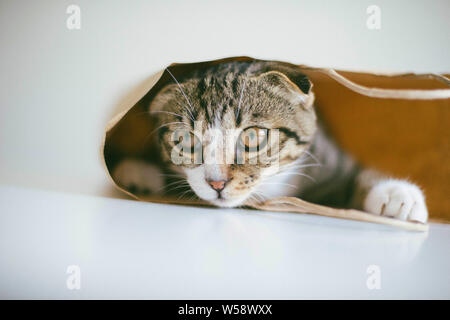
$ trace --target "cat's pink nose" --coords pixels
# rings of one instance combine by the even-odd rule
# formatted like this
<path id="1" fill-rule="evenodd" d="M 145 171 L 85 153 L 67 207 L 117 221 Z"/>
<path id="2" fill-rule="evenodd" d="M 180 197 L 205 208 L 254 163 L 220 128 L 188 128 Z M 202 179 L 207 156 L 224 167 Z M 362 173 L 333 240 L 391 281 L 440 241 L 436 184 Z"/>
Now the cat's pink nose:
<path id="1" fill-rule="evenodd" d="M 207 181 L 210 186 L 215 190 L 221 192 L 219 191 L 223 190 L 227 181 L 223 180 L 219 180 L 217 181 L 209 180 L 211 181 Z"/>

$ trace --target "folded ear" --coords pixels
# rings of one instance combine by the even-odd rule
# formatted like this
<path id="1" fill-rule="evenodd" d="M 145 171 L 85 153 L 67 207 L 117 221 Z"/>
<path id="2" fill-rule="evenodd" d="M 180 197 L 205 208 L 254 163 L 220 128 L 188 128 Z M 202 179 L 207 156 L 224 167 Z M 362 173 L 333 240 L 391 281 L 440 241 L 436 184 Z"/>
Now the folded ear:
<path id="1" fill-rule="evenodd" d="M 256 76 L 257 80 L 260 81 L 270 87 L 271 90 L 282 96 L 290 101 L 295 104 L 301 104 L 302 106 L 309 107 L 311 106 L 314 99 L 314 96 L 311 90 L 312 85 L 307 77 L 303 75 L 300 82 L 303 86 L 303 90 L 284 73 L 277 71 L 269 71 Z"/>
<path id="2" fill-rule="evenodd" d="M 300 72 L 299 67 L 288 63 L 275 61 L 268 61 L 263 63 L 262 64 L 261 72 L 265 72 L 272 71 L 276 71 L 280 72 L 289 78 L 289 80 L 295 84 L 304 94 L 309 94 L 312 88 L 312 84 L 306 75 Z"/>

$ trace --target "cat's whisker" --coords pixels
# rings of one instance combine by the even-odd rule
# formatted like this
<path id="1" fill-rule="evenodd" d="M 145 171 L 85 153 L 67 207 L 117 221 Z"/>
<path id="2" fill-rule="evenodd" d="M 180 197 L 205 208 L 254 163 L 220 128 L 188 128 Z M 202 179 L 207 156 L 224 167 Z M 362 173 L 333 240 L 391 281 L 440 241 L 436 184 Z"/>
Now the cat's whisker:
<path id="1" fill-rule="evenodd" d="M 166 123 L 153 130 L 151 134 L 155 132 L 156 131 L 157 131 L 162 128 L 173 124 L 181 124 L 185 126 L 187 126 L 187 124 L 183 122 L 177 121 L 173 122 Z"/>
<path id="2" fill-rule="evenodd" d="M 154 113 L 165 113 L 173 115 L 179 118 L 183 118 L 184 116 L 173 112 L 163 111 L 142 111 L 144 112 L 139 112 L 132 115 L 130 116 L 132 117 L 136 117 L 142 115 L 150 115 Z"/>
<path id="3" fill-rule="evenodd" d="M 172 179 L 176 180 L 165 184 L 160 190 L 162 190 L 173 185 L 177 185 L 175 184 L 182 185 L 189 185 L 189 184 L 186 178 L 182 176 L 178 176 L 170 177 L 173 175 L 169 175 L 169 180 L 170 179 Z M 161 176 L 165 176 L 164 174 Z"/>
<path id="4" fill-rule="evenodd" d="M 169 73 L 178 86 L 180 90 L 187 102 L 190 107 L 190 109 L 188 108 L 186 108 L 188 111 L 190 115 L 190 119 L 193 121 L 195 121 L 194 117 L 192 113 L 192 109 L 193 111 L 194 109 L 191 104 L 187 96 L 181 86 L 177 79 L 174 76 L 167 67 L 165 70 Z"/>
<path id="5" fill-rule="evenodd" d="M 298 171 L 290 172 L 287 170 L 283 171 L 281 171 L 277 173 L 273 176 L 269 177 L 264 180 L 261 181 L 261 184 L 265 183 L 266 180 L 274 177 L 275 176 L 292 175 L 303 176 L 308 178 L 315 183 L 316 183 L 316 180 L 312 177 L 309 175 Z"/>
<path id="6" fill-rule="evenodd" d="M 168 177 L 172 177 L 183 178 L 185 177 L 180 173 L 181 174 L 170 174 L 160 173 L 162 174 L 158 174 L 158 176 Z"/>
<path id="7" fill-rule="evenodd" d="M 162 174 L 158 174 L 158 176 L 166 178 L 170 181 L 171 180 L 182 181 L 186 181 L 186 176 L 180 173 L 170 174 L 164 173 L 160 173 Z"/>
<path id="8" fill-rule="evenodd" d="M 317 164 L 321 164 L 321 163 L 316 156 L 311 153 L 307 150 L 302 151 L 305 152 L 303 153 L 309 156 L 315 161 L 316 161 Z"/>
<path id="9" fill-rule="evenodd" d="M 259 185 L 263 186 L 266 185 L 279 185 L 291 187 L 297 189 L 298 189 L 298 186 L 292 185 L 292 184 L 277 182 L 263 182 Z"/>
<path id="10" fill-rule="evenodd" d="M 253 201 L 258 203 L 259 202 L 261 201 L 255 197 L 257 196 L 253 195 L 250 195 L 249 198 L 249 200 Z M 241 207 L 245 206 L 243 205 L 239 206 Z"/>
<path id="11" fill-rule="evenodd" d="M 187 190 L 180 194 L 180 196 L 176 199 L 178 200 L 182 200 L 184 196 L 190 192 L 192 192 L 192 191 L 191 189 L 187 189 Z"/>
<path id="12" fill-rule="evenodd" d="M 169 187 L 173 185 L 174 184 L 170 185 L 166 185 L 159 189 L 158 191 L 164 191 L 165 193 L 169 193 L 169 192 L 182 188 L 190 187 L 188 183 L 184 184 L 185 183 L 174 186 L 176 187 L 171 188 Z M 167 189 L 168 188 L 170 189 Z"/>
<path id="13" fill-rule="evenodd" d="M 172 182 L 167 184 L 162 188 L 161 189 L 169 187 L 175 185 L 181 185 L 186 186 L 184 185 L 189 185 L 187 181 L 174 181 L 176 182 Z"/>
<path id="14" fill-rule="evenodd" d="M 189 201 L 197 200 L 198 198 L 196 194 L 194 192 L 193 194 L 189 199 Z"/>
<path id="15" fill-rule="evenodd" d="M 314 164 L 321 165 L 321 164 L 314 155 L 313 155 L 307 151 L 303 151 L 305 152 L 296 160 L 290 163 L 286 164 L 286 166 L 292 166 L 302 164 L 304 164 L 308 159 L 306 156 L 310 157 L 315 161 Z M 308 164 L 310 163 L 305 163 Z"/>
<path id="16" fill-rule="evenodd" d="M 260 200 L 265 201 L 267 200 L 267 196 L 265 196 L 262 192 L 256 191 L 256 195 L 257 195 L 262 199 Z"/>
<path id="17" fill-rule="evenodd" d="M 303 173 L 297 172 L 291 174 L 294 175 L 303 176 L 307 178 L 308 178 L 315 183 L 317 182 L 314 178 L 309 175 Z"/>
<path id="18" fill-rule="evenodd" d="M 190 191 L 188 189 L 184 191 L 178 195 L 177 200 L 178 200 L 182 199 L 184 195 Z"/>
<path id="19" fill-rule="evenodd" d="M 285 171 L 299 169 L 309 167 L 320 167 L 323 165 L 314 163 L 315 164 L 309 164 L 293 166 L 286 167 L 282 167 L 280 171 Z"/>
<path id="20" fill-rule="evenodd" d="M 261 192 L 254 190 L 256 191 L 253 191 L 250 195 L 251 199 L 252 199 L 258 202 L 265 202 L 267 199 L 266 195 L 265 197 Z"/>
<path id="21" fill-rule="evenodd" d="M 297 161 L 295 162 L 283 165 L 280 166 L 280 171 L 283 170 L 289 170 L 298 168 L 300 166 L 306 165 L 301 163 L 303 162 L 299 162 Z"/>
<path id="22" fill-rule="evenodd" d="M 174 186 L 175 187 L 166 191 L 168 191 L 173 190 L 184 187 L 189 186 L 189 183 L 186 181 L 178 181 L 174 182 L 167 184 L 167 188 L 168 187 Z"/>
<path id="23" fill-rule="evenodd" d="M 144 145 L 151 136 L 156 132 L 164 127 L 175 124 L 181 124 L 187 127 L 189 126 L 186 123 L 177 121 L 178 122 L 172 122 L 166 123 L 151 131 L 145 138 L 142 144 Z"/>
<path id="24" fill-rule="evenodd" d="M 177 113 L 173 112 L 166 111 L 160 110 L 156 110 L 154 111 L 150 111 L 146 113 L 152 114 L 157 113 L 161 113 L 168 114 L 176 116 L 180 118 L 183 118 L 183 116 Z"/>
<path id="25" fill-rule="evenodd" d="M 254 195 L 255 194 L 250 194 L 247 199 L 247 200 L 256 201 L 254 202 L 259 202 Z M 242 208 L 245 206 L 245 203 L 244 203 L 241 205 L 237 207 Z"/>

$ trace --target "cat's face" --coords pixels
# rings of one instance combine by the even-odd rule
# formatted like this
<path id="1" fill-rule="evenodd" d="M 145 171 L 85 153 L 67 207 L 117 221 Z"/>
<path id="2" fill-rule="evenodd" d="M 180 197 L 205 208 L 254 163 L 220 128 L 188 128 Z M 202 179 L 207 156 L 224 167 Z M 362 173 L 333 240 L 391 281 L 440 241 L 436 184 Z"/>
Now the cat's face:
<path id="1" fill-rule="evenodd" d="M 230 72 L 224 69 L 198 77 L 189 78 L 178 84 L 167 85 L 155 98 L 150 108 L 158 120 L 159 126 L 158 132 L 160 141 L 166 160 L 170 161 L 174 170 L 184 175 L 189 185 L 198 197 L 217 206 L 232 207 L 243 204 L 247 199 L 258 196 L 257 191 L 273 176 L 281 172 L 286 165 L 298 159 L 307 147 L 316 129 L 316 117 L 312 106 L 313 93 L 304 94 L 286 75 L 277 71 L 245 73 Z"/>

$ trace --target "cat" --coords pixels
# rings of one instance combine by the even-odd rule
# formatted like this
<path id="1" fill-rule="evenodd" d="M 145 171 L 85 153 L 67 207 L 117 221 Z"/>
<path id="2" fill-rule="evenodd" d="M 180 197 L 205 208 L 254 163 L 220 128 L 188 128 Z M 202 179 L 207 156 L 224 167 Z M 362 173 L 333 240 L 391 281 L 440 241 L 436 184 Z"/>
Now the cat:
<path id="1" fill-rule="evenodd" d="M 259 201 L 282 196 L 296 196 L 308 201 L 336 207 L 360 209 L 373 214 L 404 220 L 426 222 L 428 213 L 423 192 L 418 186 L 405 180 L 392 179 L 374 170 L 363 168 L 345 152 L 339 149 L 327 133 L 314 107 L 314 95 L 311 83 L 307 77 L 291 66 L 274 62 L 254 61 L 224 62 L 186 74 L 178 79 L 167 69 L 173 81 L 158 92 L 148 107 L 150 115 L 158 125 L 155 133 L 159 154 L 166 165 L 157 167 L 141 159 L 126 159 L 119 163 L 113 171 L 113 177 L 119 185 L 137 194 L 148 193 L 157 194 L 172 193 L 181 197 L 192 195 L 219 207 L 236 207 L 244 205 L 250 199 Z"/>

